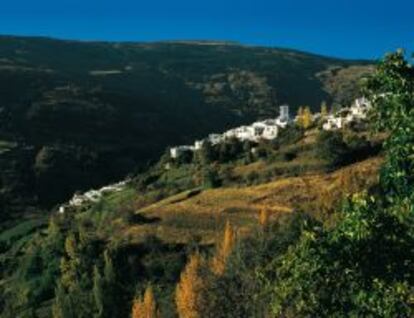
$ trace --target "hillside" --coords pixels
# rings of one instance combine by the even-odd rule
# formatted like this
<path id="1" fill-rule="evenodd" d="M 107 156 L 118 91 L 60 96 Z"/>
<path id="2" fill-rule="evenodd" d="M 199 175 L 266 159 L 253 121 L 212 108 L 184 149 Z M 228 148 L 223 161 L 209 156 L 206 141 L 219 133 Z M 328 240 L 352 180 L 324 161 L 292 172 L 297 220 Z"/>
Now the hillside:
<path id="1" fill-rule="evenodd" d="M 149 224 L 130 227 L 124 234 L 137 239 L 142 239 L 151 234 L 155 235 L 165 242 L 176 243 L 185 243 L 195 236 L 199 236 L 203 244 L 214 243 L 217 235 L 228 219 L 241 233 L 248 233 L 251 228 L 259 224 L 258 218 L 262 209 L 268 209 L 270 213 L 270 219 L 277 218 L 286 213 L 290 213 L 299 208 L 305 209 L 310 208 L 312 203 L 323 201 L 323 195 L 330 191 L 332 196 L 340 197 L 342 193 L 346 193 L 346 186 L 353 186 L 354 190 L 367 188 L 375 183 L 378 168 L 382 160 L 378 158 L 372 158 L 329 174 L 322 174 L 318 173 L 297 177 L 290 177 L 255 186 L 207 190 L 195 195 L 190 195 L 186 192 L 165 199 L 140 209 L 140 214 L 151 220 L 157 220 Z M 345 178 L 354 178 L 354 184 L 346 184 Z M 319 190 L 324 188 L 326 193 Z"/>
<path id="2" fill-rule="evenodd" d="M 289 103 L 294 111 L 299 105 L 306 104 L 316 110 L 324 99 L 329 103 L 346 104 L 356 95 L 358 78 L 372 70 L 368 62 L 334 59 L 292 50 L 244 46 L 233 43 L 214 42 L 116 43 L 64 41 L 43 38 L 31 38 L 0 36 L 0 205 L 4 205 L 9 212 L 19 212 L 25 205 L 39 205 L 49 207 L 66 200 L 73 192 L 105 184 L 143 168 L 148 161 L 156 159 L 168 145 L 185 143 L 207 134 L 260 118 L 276 116 L 278 104 Z"/>
<path id="3" fill-rule="evenodd" d="M 367 157 L 354 163 L 332 168 L 327 160 L 318 156 L 316 138 L 302 137 L 281 147 L 270 144 L 261 145 L 269 151 L 266 156 L 247 161 L 244 153 L 233 159 L 206 165 L 197 161 L 184 164 L 176 163 L 165 169 L 165 158 L 147 171 L 138 175 L 119 192 L 107 193 L 97 202 L 66 210 L 63 214 L 54 210 L 49 219 L 39 214 L 28 215 L 14 226 L 10 226 L 0 234 L 0 264 L 4 269 L 0 282 L 0 291 L 5 295 L 3 307 L 5 317 L 18 313 L 22 318 L 34 313 L 40 317 L 50 317 L 55 284 L 54 280 L 60 277 L 63 255 L 67 252 L 72 231 L 79 234 L 75 244 L 86 244 L 84 249 L 77 251 L 79 266 L 89 266 L 102 263 L 101 251 L 111 250 L 118 282 L 122 289 L 120 293 L 124 299 L 117 304 L 117 316 L 126 316 L 129 309 L 129 299 L 138 289 L 141 293 L 147 282 L 152 282 L 158 286 L 157 292 L 164 317 L 176 317 L 172 295 L 179 275 L 190 253 L 196 249 L 210 253 L 226 223 L 231 222 L 240 238 L 255 237 L 260 229 L 260 213 L 265 209 L 269 214 L 269 223 L 289 222 L 302 212 L 328 226 L 336 224 L 338 219 L 337 207 L 348 194 L 367 189 L 377 184 L 379 167 L 383 160 L 374 146 Z M 216 188 L 206 187 L 202 176 L 204 169 L 218 170 L 222 185 Z M 296 153 L 296 159 L 286 159 L 284 155 L 287 151 Z M 355 149 L 350 149 L 345 155 L 357 159 Z M 91 263 L 83 263 L 87 254 Z M 306 161 L 314 161 L 313 165 L 305 165 Z M 318 133 L 313 129 L 311 136 Z"/>

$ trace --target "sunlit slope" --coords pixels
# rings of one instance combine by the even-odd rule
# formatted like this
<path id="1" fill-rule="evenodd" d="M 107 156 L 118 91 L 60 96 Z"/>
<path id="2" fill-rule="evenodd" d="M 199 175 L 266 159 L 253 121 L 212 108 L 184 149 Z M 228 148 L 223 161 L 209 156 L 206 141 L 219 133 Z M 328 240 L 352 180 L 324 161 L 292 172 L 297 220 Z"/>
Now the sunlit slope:
<path id="1" fill-rule="evenodd" d="M 136 213 L 146 218 L 145 224 L 134 225 L 126 228 L 124 234 L 135 240 L 139 240 L 148 235 L 154 235 L 166 242 L 187 243 L 192 240 L 200 240 L 204 243 L 212 243 L 224 223 L 228 220 L 238 228 L 240 232 L 247 232 L 258 224 L 258 214 L 263 209 L 268 209 L 271 214 L 271 218 L 276 218 L 285 213 L 289 213 L 296 209 L 304 209 L 313 205 L 322 206 L 329 203 L 329 196 L 336 198 L 342 193 L 349 191 L 362 190 L 375 183 L 377 179 L 377 171 L 382 158 L 375 157 L 328 174 L 317 174 L 300 177 L 291 177 L 260 185 L 247 187 L 214 189 L 201 191 L 187 191 L 145 207 Z"/>

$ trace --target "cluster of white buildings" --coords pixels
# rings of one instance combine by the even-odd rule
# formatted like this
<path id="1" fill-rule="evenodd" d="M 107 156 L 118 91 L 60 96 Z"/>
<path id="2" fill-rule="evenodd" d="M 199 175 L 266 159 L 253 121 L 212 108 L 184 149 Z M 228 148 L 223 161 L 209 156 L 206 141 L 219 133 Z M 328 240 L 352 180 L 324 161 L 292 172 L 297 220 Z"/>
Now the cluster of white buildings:
<path id="1" fill-rule="evenodd" d="M 278 118 L 255 122 L 251 125 L 238 127 L 227 131 L 222 134 L 211 134 L 205 139 L 195 141 L 194 145 L 184 145 L 170 148 L 170 154 L 171 158 L 177 158 L 184 152 L 189 151 L 193 152 L 201 149 L 204 142 L 209 142 L 213 145 L 218 144 L 232 138 L 235 138 L 241 141 L 252 141 L 256 142 L 263 139 L 270 140 L 277 138 L 280 129 L 284 128 L 292 122 L 298 120 L 298 116 L 292 121 L 289 114 L 289 106 L 283 104 L 280 108 L 280 114 Z M 323 130 L 335 130 L 340 129 L 351 123 L 366 120 L 368 112 L 371 107 L 371 103 L 366 98 L 362 97 L 355 100 L 351 106 L 343 108 L 334 114 L 328 114 L 325 118 L 321 118 L 321 114 L 317 113 L 313 115 L 313 120 L 324 120 L 322 127 Z M 61 205 L 58 209 L 58 213 L 64 213 L 68 208 L 79 207 L 88 204 L 97 202 L 106 194 L 122 191 L 129 182 L 129 180 L 125 180 L 120 182 L 97 189 L 90 190 L 82 194 L 75 194 L 68 203 Z"/>
<path id="2" fill-rule="evenodd" d="M 82 206 L 88 203 L 95 203 L 99 201 L 104 195 L 121 191 L 123 190 L 129 181 L 130 180 L 125 180 L 120 182 L 106 186 L 96 190 L 90 190 L 82 194 L 74 194 L 74 195 L 69 202 L 59 207 L 58 212 L 63 214 L 68 208 L 74 208 Z"/>
<path id="3" fill-rule="evenodd" d="M 335 114 L 331 114 L 326 117 L 326 121 L 322 127 L 325 130 L 334 130 L 341 129 L 347 125 L 351 123 L 366 120 L 368 112 L 371 107 L 369 100 L 364 97 L 355 100 L 353 104 L 349 107 L 343 108 L 336 113 Z"/>
<path id="4" fill-rule="evenodd" d="M 278 118 L 274 119 L 267 119 L 263 121 L 259 121 L 247 126 L 241 126 L 227 131 L 222 134 L 210 134 L 206 139 L 195 141 L 194 145 L 184 145 L 170 148 L 170 154 L 171 158 L 178 158 L 183 152 L 190 151 L 196 151 L 201 149 L 204 142 L 209 142 L 213 145 L 218 144 L 232 138 L 235 138 L 241 141 L 252 141 L 256 142 L 262 139 L 269 140 L 275 139 L 278 135 L 280 128 L 284 128 L 290 123 L 289 109 L 289 105 L 282 105 L 280 108 L 280 113 Z"/>
<path id="5" fill-rule="evenodd" d="M 183 145 L 170 148 L 170 154 L 171 158 L 177 158 L 183 153 L 189 151 L 193 152 L 201 149 L 204 142 L 209 142 L 213 145 L 218 144 L 232 138 L 235 138 L 241 141 L 250 141 L 257 142 L 260 140 L 271 140 L 277 138 L 280 129 L 286 127 L 290 122 L 299 120 L 298 116 L 292 121 L 289 114 L 289 106 L 283 104 L 280 108 L 280 114 L 278 118 L 274 119 L 267 119 L 263 121 L 259 121 L 247 126 L 242 126 L 228 130 L 222 134 L 211 134 L 205 139 L 195 141 L 194 145 Z M 353 104 L 349 107 L 344 107 L 334 114 L 330 114 L 322 118 L 320 113 L 313 114 L 313 121 L 319 120 L 323 121 L 322 130 L 334 130 L 341 129 L 351 123 L 365 120 L 371 105 L 368 99 L 363 97 L 355 100 Z"/>

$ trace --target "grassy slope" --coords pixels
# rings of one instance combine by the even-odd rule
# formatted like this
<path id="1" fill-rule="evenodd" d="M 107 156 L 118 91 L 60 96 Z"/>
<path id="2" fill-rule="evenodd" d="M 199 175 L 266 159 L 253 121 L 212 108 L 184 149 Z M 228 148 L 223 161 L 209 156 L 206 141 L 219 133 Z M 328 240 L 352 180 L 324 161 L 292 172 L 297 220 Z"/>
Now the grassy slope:
<path id="1" fill-rule="evenodd" d="M 134 240 L 139 240 L 150 234 L 154 234 L 166 242 L 185 243 L 196 237 L 201 238 L 203 243 L 212 243 L 227 220 L 229 220 L 243 232 L 248 231 L 253 226 L 257 226 L 258 213 L 265 208 L 270 210 L 274 219 L 281 213 L 289 213 L 295 208 L 308 207 L 311 202 L 318 201 L 323 193 L 321 189 L 339 192 L 343 191 L 341 178 L 352 173 L 364 178 L 366 183 L 364 187 L 375 183 L 377 170 L 382 160 L 381 158 L 375 157 L 328 174 L 318 173 L 301 177 L 291 177 L 255 186 L 232 188 L 225 188 L 206 190 L 197 195 L 188 197 L 188 191 L 165 199 L 140 209 L 139 213 L 144 215 L 149 219 L 156 220 L 152 224 L 134 225 L 123 229 L 124 235 L 129 236 Z"/>

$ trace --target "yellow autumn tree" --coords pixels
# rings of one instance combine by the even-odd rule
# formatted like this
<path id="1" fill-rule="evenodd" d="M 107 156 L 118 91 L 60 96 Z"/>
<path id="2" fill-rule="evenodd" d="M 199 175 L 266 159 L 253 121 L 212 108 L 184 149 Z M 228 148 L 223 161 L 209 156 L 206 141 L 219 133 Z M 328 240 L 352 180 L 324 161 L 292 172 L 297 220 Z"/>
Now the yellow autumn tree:
<path id="1" fill-rule="evenodd" d="M 223 238 L 217 249 L 215 254 L 212 260 L 211 265 L 212 271 L 217 275 L 222 275 L 225 271 L 227 260 L 233 249 L 235 242 L 235 232 L 233 228 L 227 220 L 224 232 Z"/>
<path id="2" fill-rule="evenodd" d="M 206 286 L 203 274 L 205 264 L 203 258 L 198 253 L 191 256 L 186 266 L 181 274 L 179 282 L 176 289 L 175 299 L 178 313 L 180 318 L 201 318 L 205 309 L 205 298 L 203 294 L 205 290 Z"/>
<path id="3" fill-rule="evenodd" d="M 133 302 L 131 318 L 159 318 L 160 316 L 159 312 L 158 312 L 155 299 L 151 285 L 146 288 L 144 295 L 144 298 L 136 298 Z"/>
<path id="4" fill-rule="evenodd" d="M 313 120 L 312 115 L 312 113 L 309 107 L 308 106 L 306 107 L 305 108 L 303 112 L 302 125 L 302 126 L 304 129 L 308 129 L 311 125 Z"/>
<path id="5" fill-rule="evenodd" d="M 320 109 L 321 118 L 325 118 L 328 114 L 329 113 L 328 108 L 328 107 L 325 101 L 324 100 L 321 104 L 321 111 Z"/>
<path id="6" fill-rule="evenodd" d="M 269 222 L 269 216 L 270 218 L 269 211 L 267 209 L 263 209 L 260 211 L 259 218 L 259 223 L 262 227 L 264 229 L 268 226 Z"/>
<path id="7" fill-rule="evenodd" d="M 303 127 L 303 122 L 304 108 L 301 106 L 300 106 L 297 112 L 297 121 L 296 121 L 298 126 L 301 127 Z"/>

